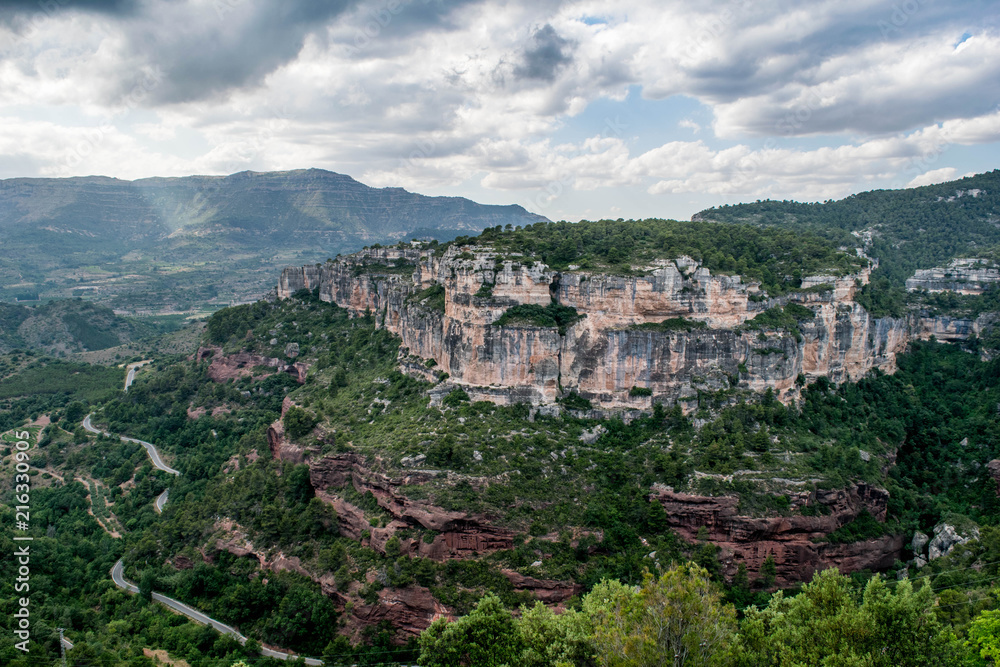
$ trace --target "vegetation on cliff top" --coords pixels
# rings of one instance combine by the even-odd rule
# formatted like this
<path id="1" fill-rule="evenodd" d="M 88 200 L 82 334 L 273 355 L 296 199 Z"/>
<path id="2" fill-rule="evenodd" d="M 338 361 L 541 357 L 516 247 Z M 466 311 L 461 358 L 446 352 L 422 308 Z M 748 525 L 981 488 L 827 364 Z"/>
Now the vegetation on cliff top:
<path id="1" fill-rule="evenodd" d="M 944 266 L 956 256 L 994 256 L 1000 245 L 1000 227 L 995 223 L 1000 215 L 1000 169 L 994 171 L 940 184 L 897 190 L 882 190 L 859 193 L 841 200 L 816 203 L 771 200 L 709 208 L 695 215 L 695 219 L 733 224 L 743 223 L 798 233 L 806 230 L 843 246 L 868 245 L 867 255 L 879 259 L 879 267 L 871 276 L 871 285 L 864 290 L 859 300 L 872 314 L 900 316 L 909 302 L 902 285 L 916 270 Z"/>
<path id="2" fill-rule="evenodd" d="M 503 255 L 517 255 L 525 260 L 539 260 L 557 270 L 566 270 L 571 264 L 586 269 L 630 274 L 657 259 L 672 260 L 685 255 L 701 263 L 715 274 L 737 274 L 749 281 L 759 281 L 768 294 L 777 295 L 799 287 L 803 276 L 822 274 L 844 275 L 856 271 L 867 263 L 852 253 L 839 250 L 835 244 L 813 233 L 741 224 L 724 224 L 648 219 L 639 221 L 609 220 L 574 223 L 539 223 L 516 229 L 487 228 L 477 237 L 459 237 L 453 243 L 490 245 Z"/>

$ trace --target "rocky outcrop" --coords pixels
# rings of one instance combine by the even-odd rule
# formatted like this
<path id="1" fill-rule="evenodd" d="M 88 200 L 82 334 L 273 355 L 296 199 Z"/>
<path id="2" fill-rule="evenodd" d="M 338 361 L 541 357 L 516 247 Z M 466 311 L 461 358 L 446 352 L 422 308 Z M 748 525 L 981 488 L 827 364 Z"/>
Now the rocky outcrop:
<path id="1" fill-rule="evenodd" d="M 993 261 L 985 259 L 966 258 L 953 260 L 947 267 L 917 270 L 914 276 L 906 280 L 906 290 L 911 291 L 923 290 L 929 292 L 939 292 L 948 291 L 968 295 L 981 294 L 989 285 L 1000 282 L 1000 271 Z"/>
<path id="2" fill-rule="evenodd" d="M 318 451 L 315 447 L 307 447 L 292 441 L 285 437 L 283 418 L 292 405 L 291 399 L 286 396 L 282 403 L 281 417 L 270 425 L 267 430 L 266 436 L 272 456 L 276 459 L 298 464 L 303 463 Z"/>
<path id="3" fill-rule="evenodd" d="M 796 494 L 792 501 L 793 509 L 813 506 L 816 516 L 752 517 L 738 514 L 739 499 L 734 497 L 708 497 L 677 493 L 667 487 L 655 487 L 650 499 L 661 503 L 667 515 L 670 527 L 687 540 L 694 541 L 701 535 L 721 548 L 719 558 L 728 577 L 734 575 L 740 563 L 744 564 L 752 579 L 758 573 L 766 558 L 773 557 L 777 567 L 777 586 L 787 586 L 809 580 L 814 572 L 835 566 L 845 573 L 864 569 L 883 570 L 891 566 L 903 551 L 903 536 L 885 536 L 877 539 L 848 544 L 839 544 L 822 541 L 831 532 L 856 519 L 864 509 L 881 522 L 885 519 L 889 494 L 884 490 L 865 484 L 857 484 L 847 489 Z"/>
<path id="4" fill-rule="evenodd" d="M 415 471 L 402 477 L 392 477 L 372 470 L 360 455 L 353 453 L 333 454 L 318 458 L 314 449 L 303 448 L 285 440 L 280 420 L 268 428 L 268 438 L 274 458 L 296 463 L 307 462 L 310 468 L 310 482 L 320 499 L 332 505 L 337 514 L 340 533 L 350 538 L 364 541 L 366 545 L 384 554 L 387 542 L 403 529 L 420 531 L 423 535 L 399 538 L 398 549 L 400 554 L 430 558 L 438 561 L 480 555 L 513 547 L 513 532 L 490 524 L 488 518 L 447 510 L 408 498 L 399 491 L 401 486 L 429 481 L 433 473 Z M 375 527 L 366 519 L 362 510 L 345 499 L 341 490 L 348 486 L 361 495 L 371 493 L 380 508 L 392 516 L 392 520 L 385 527 Z"/>
<path id="5" fill-rule="evenodd" d="M 654 402 L 673 403 L 738 383 L 752 389 L 772 388 L 783 401 L 797 396 L 796 378 L 826 376 L 836 382 L 858 378 L 876 367 L 892 373 L 896 355 L 910 339 L 910 326 L 905 320 L 873 318 L 853 300 L 857 287 L 867 281 L 868 269 L 856 275 L 807 277 L 811 290 L 769 300 L 754 283 L 744 283 L 739 276 L 715 276 L 689 258 L 654 262 L 643 276 L 612 276 L 581 271 L 556 272 L 543 265 L 500 256 L 487 247 L 451 247 L 441 256 L 413 247 L 375 248 L 321 265 L 285 269 L 275 293 L 283 299 L 300 289 L 318 289 L 320 298 L 350 310 L 354 314 L 373 313 L 378 324 L 400 336 L 408 356 L 402 367 L 416 368 L 429 359 L 474 399 L 505 403 L 549 404 L 571 390 L 606 409 L 649 409 Z M 509 307 L 520 304 L 548 305 L 554 301 L 575 308 L 582 317 L 564 330 L 523 324 L 494 325 Z M 781 331 L 749 331 L 740 326 L 766 309 L 792 300 L 812 310 L 815 318 L 800 325 L 801 336 Z M 669 331 L 640 328 L 680 316 L 696 324 L 691 330 Z M 630 397 L 632 387 L 648 389 L 652 395 Z M 412 275 L 398 273 L 400 263 L 413 267 Z"/>
<path id="6" fill-rule="evenodd" d="M 300 384 L 304 383 L 309 368 L 308 364 L 301 362 L 289 364 L 277 358 L 263 356 L 243 351 L 234 354 L 224 355 L 222 349 L 218 347 L 200 347 L 194 357 L 199 361 L 209 361 L 208 374 L 209 378 L 216 382 L 221 382 L 248 377 L 263 378 L 275 372 L 284 372 L 293 376 Z M 274 371 L 265 371 L 255 370 L 261 367 L 266 367 Z"/>
<path id="7" fill-rule="evenodd" d="M 387 620 L 404 639 L 417 636 L 439 617 L 453 618 L 451 611 L 435 599 L 427 588 L 415 585 L 404 588 L 383 589 L 379 592 L 377 602 L 370 605 L 356 606 L 352 614 L 362 625 L 369 626 L 376 625 Z"/>
<path id="8" fill-rule="evenodd" d="M 435 599 L 427 588 L 413 585 L 405 588 L 388 588 L 380 590 L 378 602 L 370 605 L 357 604 L 350 607 L 351 615 L 347 621 L 348 631 L 358 634 L 362 628 L 388 620 L 397 633 L 397 639 L 401 644 L 408 638 L 417 636 L 439 616 L 452 617 L 450 610 Z M 319 584 L 323 593 L 332 599 L 341 610 L 348 609 L 349 598 L 338 590 L 334 577 L 328 573 L 318 576 L 308 572 L 297 557 L 287 557 L 282 553 L 271 555 L 265 550 L 256 548 L 249 540 L 245 532 L 240 526 L 229 520 L 221 520 L 213 526 L 219 535 L 214 545 L 217 550 L 226 551 L 236 556 L 256 559 L 262 570 L 274 572 L 291 571 L 311 579 Z M 191 559 L 179 554 L 173 558 L 173 565 L 179 569 L 188 569 L 193 566 Z"/>
<path id="9" fill-rule="evenodd" d="M 535 595 L 537 599 L 547 604 L 561 604 L 575 595 L 580 595 L 583 591 L 583 586 L 577 583 L 554 580 L 543 580 L 521 574 L 511 570 L 501 570 L 501 572 L 517 590 L 528 591 Z"/>
<path id="10" fill-rule="evenodd" d="M 947 555 L 955 548 L 968 542 L 979 538 L 980 532 L 978 526 L 970 526 L 960 529 L 943 521 L 933 528 L 933 538 L 919 531 L 915 532 L 910 544 L 910 548 L 914 556 L 911 562 L 918 569 L 923 567 L 931 561 Z"/>

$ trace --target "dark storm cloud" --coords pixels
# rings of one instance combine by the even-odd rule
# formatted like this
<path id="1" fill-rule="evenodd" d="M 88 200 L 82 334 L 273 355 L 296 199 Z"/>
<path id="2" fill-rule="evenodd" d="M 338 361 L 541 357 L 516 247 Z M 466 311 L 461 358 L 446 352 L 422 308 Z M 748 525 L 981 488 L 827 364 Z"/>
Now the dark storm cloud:
<path id="1" fill-rule="evenodd" d="M 132 11 L 138 3 L 134 0 L 4 0 L 0 5 L 0 12 L 20 13 L 33 12 L 52 13 L 62 11 L 78 10 L 95 11 L 110 13 L 120 13 Z"/>
<path id="2" fill-rule="evenodd" d="M 126 20 L 125 27 L 131 49 L 143 65 L 159 72 L 160 83 L 152 90 L 150 98 L 153 103 L 176 103 L 221 97 L 234 90 L 259 85 L 267 75 L 297 57 L 309 33 L 318 31 L 356 4 L 355 0 L 331 0 L 320 2 L 309 0 L 265 0 L 257 3 L 244 0 L 221 0 L 195 8 L 183 3 L 161 3 L 132 20 Z"/>
<path id="3" fill-rule="evenodd" d="M 33 23 L 50 17 L 69 12 L 88 12 L 122 16 L 133 12 L 137 6 L 137 0 L 0 0 L 0 25 L 9 28 L 19 35 L 29 31 Z"/>
<path id="4" fill-rule="evenodd" d="M 549 23 L 534 32 L 530 45 L 523 54 L 523 62 L 514 69 L 514 74 L 520 78 L 552 82 L 561 68 L 572 62 L 571 52 L 573 47 L 573 43 L 560 36 Z"/>

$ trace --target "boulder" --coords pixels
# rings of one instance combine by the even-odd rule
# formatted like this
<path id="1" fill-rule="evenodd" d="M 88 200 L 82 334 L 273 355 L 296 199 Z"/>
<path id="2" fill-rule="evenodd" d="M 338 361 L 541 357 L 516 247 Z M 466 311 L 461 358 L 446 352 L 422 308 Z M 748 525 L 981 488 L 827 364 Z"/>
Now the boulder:
<path id="1" fill-rule="evenodd" d="M 946 523 L 942 523 L 934 528 L 934 536 L 930 541 L 928 548 L 928 561 L 947 555 L 956 546 L 964 544 L 972 539 L 978 539 L 979 535 L 979 528 L 974 528 L 968 531 L 963 535 L 952 525 Z"/>

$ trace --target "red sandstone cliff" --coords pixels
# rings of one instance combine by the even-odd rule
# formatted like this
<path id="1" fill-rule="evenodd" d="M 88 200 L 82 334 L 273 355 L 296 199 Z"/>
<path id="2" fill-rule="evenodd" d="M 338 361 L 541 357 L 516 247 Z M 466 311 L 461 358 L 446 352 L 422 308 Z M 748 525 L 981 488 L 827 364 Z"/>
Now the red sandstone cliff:
<path id="1" fill-rule="evenodd" d="M 821 515 L 756 518 L 737 514 L 738 497 L 708 497 L 677 493 L 666 487 L 655 487 L 650 498 L 663 504 L 671 528 L 690 541 L 695 540 L 702 526 L 707 530 L 708 540 L 722 548 L 719 557 L 727 576 L 733 577 L 740 563 L 744 563 L 751 578 L 757 575 L 765 559 L 772 555 L 777 566 L 777 585 L 786 586 L 810 580 L 814 572 L 835 566 L 845 573 L 866 569 L 888 569 L 900 555 L 904 545 L 903 536 L 886 536 L 873 540 L 847 544 L 837 544 L 821 541 L 830 533 L 855 519 L 865 509 L 881 522 L 885 519 L 889 494 L 884 490 L 860 482 L 846 490 L 816 490 L 815 494 L 805 493 L 795 500 L 802 505 L 808 504 L 821 510 Z"/>

